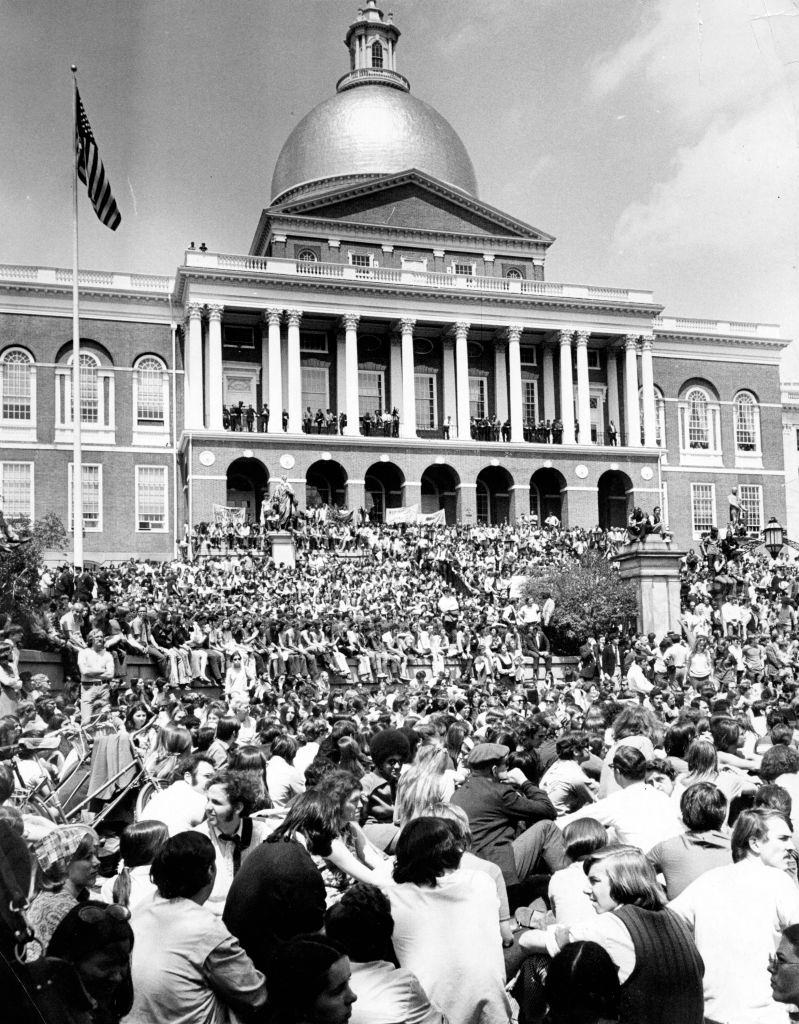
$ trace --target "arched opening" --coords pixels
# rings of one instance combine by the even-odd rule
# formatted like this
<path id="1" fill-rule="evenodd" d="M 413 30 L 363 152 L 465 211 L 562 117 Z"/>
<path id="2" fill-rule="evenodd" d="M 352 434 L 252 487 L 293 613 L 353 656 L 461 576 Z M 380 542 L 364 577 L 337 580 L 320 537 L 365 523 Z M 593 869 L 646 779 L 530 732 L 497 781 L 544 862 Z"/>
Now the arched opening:
<path id="1" fill-rule="evenodd" d="M 265 465 L 257 458 L 238 458 L 229 465 L 226 476 L 226 504 L 231 507 L 244 508 L 247 515 L 251 520 L 257 521 L 260 515 L 261 503 L 268 486 L 269 473 Z"/>
<path id="2" fill-rule="evenodd" d="M 434 513 L 442 509 L 445 511 L 446 522 L 449 526 L 456 522 L 457 514 L 457 489 L 460 483 L 460 479 L 456 471 L 450 466 L 436 464 L 425 470 L 421 478 L 421 505 L 420 512 L 425 513 Z"/>
<path id="3" fill-rule="evenodd" d="M 513 479 L 509 472 L 500 466 L 492 466 L 484 469 L 477 475 L 476 488 L 477 521 L 485 524 L 497 525 L 509 522 L 510 514 L 510 490 L 513 484 Z"/>
<path id="4" fill-rule="evenodd" d="M 306 474 L 306 507 L 310 509 L 323 505 L 332 505 L 343 507 L 347 506 L 347 473 L 339 463 L 331 460 L 318 460 L 310 466 Z"/>
<path id="5" fill-rule="evenodd" d="M 374 522 L 385 522 L 385 509 L 402 507 L 403 503 L 404 475 L 397 465 L 389 462 L 378 462 L 369 467 L 365 475 L 364 482 L 367 501 L 367 513 Z"/>
<path id="6" fill-rule="evenodd" d="M 553 468 L 543 468 L 536 471 L 530 479 L 530 512 L 537 516 L 539 525 L 543 524 L 549 516 L 554 515 L 562 524 L 562 493 L 565 486 L 565 479 L 561 473 Z"/>
<path id="7" fill-rule="evenodd" d="M 617 528 L 624 528 L 627 524 L 629 513 L 629 494 L 632 489 L 632 482 L 628 475 L 620 471 L 606 471 L 598 480 L 598 522 L 600 527 L 604 529 Z"/>

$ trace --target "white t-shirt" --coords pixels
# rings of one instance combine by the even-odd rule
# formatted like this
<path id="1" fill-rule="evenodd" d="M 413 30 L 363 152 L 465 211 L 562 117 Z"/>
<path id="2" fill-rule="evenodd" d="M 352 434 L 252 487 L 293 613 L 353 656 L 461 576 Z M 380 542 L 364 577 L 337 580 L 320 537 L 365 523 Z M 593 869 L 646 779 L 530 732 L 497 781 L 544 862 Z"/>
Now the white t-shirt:
<path id="1" fill-rule="evenodd" d="M 181 779 L 155 794 L 145 807 L 143 813 L 143 820 L 159 820 L 168 826 L 170 836 L 192 829 L 205 819 L 206 807 L 206 797 L 204 793 L 198 793 L 187 783 Z"/>

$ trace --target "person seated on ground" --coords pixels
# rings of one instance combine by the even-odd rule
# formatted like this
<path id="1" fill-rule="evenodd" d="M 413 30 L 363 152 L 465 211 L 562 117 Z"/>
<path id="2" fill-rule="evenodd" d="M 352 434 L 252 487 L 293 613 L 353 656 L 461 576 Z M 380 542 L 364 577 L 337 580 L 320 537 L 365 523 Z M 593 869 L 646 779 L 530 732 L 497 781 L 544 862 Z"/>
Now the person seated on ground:
<path id="1" fill-rule="evenodd" d="M 329 909 L 325 917 L 325 936 L 345 952 L 350 959 L 352 975 L 349 984 L 357 998 L 349 1024 L 443 1024 L 443 1015 L 431 1003 L 415 975 L 407 969 L 395 966 L 392 939 L 394 926 L 389 899 L 378 887 L 359 882 L 350 887 L 336 904 Z"/>
<path id="2" fill-rule="evenodd" d="M 150 878 L 150 870 L 152 863 L 160 849 L 169 837 L 169 832 L 165 823 L 155 820 L 144 820 L 127 825 L 121 834 L 119 847 L 120 857 L 117 874 L 104 880 L 99 893 L 104 901 L 132 909 L 155 893 L 155 887 Z"/>
<path id="3" fill-rule="evenodd" d="M 295 798 L 284 820 L 272 834 L 252 852 L 235 876 L 229 891 L 223 916 L 224 923 L 239 940 L 258 968 L 265 969 L 271 954 L 278 945 L 294 936 L 321 931 L 326 907 L 325 883 L 313 860 L 314 855 L 329 857 L 339 828 L 338 808 L 330 798 L 312 790 Z"/>
<path id="4" fill-rule="evenodd" d="M 551 872 L 563 866 L 564 848 L 560 831 L 552 823 L 556 815 L 555 809 L 547 796 L 527 778 L 519 768 L 507 770 L 509 747 L 496 743 L 480 743 L 473 748 L 466 760 L 471 772 L 463 786 L 454 793 L 451 802 L 465 811 L 469 820 L 475 854 L 495 862 L 502 870 L 506 885 L 514 885 L 530 877 L 542 861 Z M 520 826 L 526 826 L 525 830 L 517 835 Z"/>
<path id="5" fill-rule="evenodd" d="M 552 960 L 547 971 L 544 993 L 547 1010 L 544 1024 L 615 1024 L 620 1018 L 621 991 L 617 969 L 610 956 L 602 946 L 590 941 L 580 941 L 567 944 Z"/>
<path id="6" fill-rule="evenodd" d="M 389 853 L 393 851 L 399 831 L 393 823 L 398 782 L 403 764 L 410 758 L 410 743 L 406 734 L 399 730 L 387 729 L 374 734 L 369 745 L 375 769 L 361 778 L 363 797 L 361 820 L 365 835 L 380 850 Z"/>
<path id="7" fill-rule="evenodd" d="M 587 858 L 608 845 L 608 831 L 598 822 L 590 818 L 585 818 L 567 825 L 563 831 L 567 866 L 555 872 L 549 881 L 548 896 L 555 923 L 567 926 L 580 921 L 593 919 L 596 913 L 594 904 L 586 890 L 584 863 Z"/>
<path id="8" fill-rule="evenodd" d="M 788 1004 L 794 1008 L 790 1013 L 790 1021 L 796 1020 L 799 1003 L 799 944 L 799 925 L 795 924 L 783 929 L 777 950 L 769 959 L 768 968 L 772 994 L 774 1001 L 783 1004 Z"/>
<path id="9" fill-rule="evenodd" d="M 266 998 L 264 978 L 222 922 L 203 907 L 213 888 L 215 873 L 215 852 L 209 838 L 197 832 L 185 832 L 170 838 L 157 855 L 152 867 L 152 878 L 159 892 L 153 901 L 140 906 L 132 920 L 135 939 L 132 959 L 133 1005 L 125 1024 L 151 1024 L 155 1021 L 226 1021 L 231 1011 L 243 1016 L 264 1006 Z"/>
<path id="10" fill-rule="evenodd" d="M 266 772 L 267 789 L 274 808 L 280 810 L 286 808 L 294 797 L 305 790 L 305 783 L 303 773 L 293 765 L 298 748 L 297 740 L 293 736 L 284 735 L 276 738 L 271 745 L 271 755 L 268 762 Z"/>
<path id="11" fill-rule="evenodd" d="M 701 1024 L 704 1020 L 703 963 L 688 927 L 666 907 L 666 897 L 641 849 L 629 846 L 615 846 L 598 851 L 585 860 L 584 868 L 597 914 L 595 918 L 566 927 L 555 925 L 544 931 L 527 931 L 520 938 L 521 946 L 537 951 L 546 951 L 553 957 L 569 942 L 584 940 L 596 942 L 608 952 L 618 969 L 621 986 L 621 1020 L 637 1024 Z"/>
<path id="12" fill-rule="evenodd" d="M 206 794 L 209 781 L 215 771 L 212 760 L 205 753 L 193 752 L 182 757 L 173 773 L 171 784 L 154 794 L 146 804 L 144 812 L 148 820 L 156 820 L 165 823 L 171 836 L 193 828 L 205 819 L 207 801 Z"/>
<path id="13" fill-rule="evenodd" d="M 559 815 L 564 815 L 594 802 L 598 785 L 591 780 L 580 767 L 580 762 L 588 752 L 588 737 L 586 733 L 572 732 L 562 735 L 556 742 L 557 760 L 548 768 L 541 779 L 540 788 L 546 793 Z"/>
<path id="14" fill-rule="evenodd" d="M 271 1024 L 346 1024 L 357 997 L 350 986 L 351 966 L 348 957 L 332 941 L 316 936 L 300 936 L 286 942 L 276 949 L 268 964 L 267 975 L 270 1020 Z"/>
<path id="15" fill-rule="evenodd" d="M 728 805 L 726 797 L 716 785 L 706 781 L 689 786 L 680 797 L 680 811 L 686 831 L 656 844 L 646 856 L 655 871 L 663 875 L 669 900 L 674 899 L 693 881 L 706 871 L 731 862 L 729 830 L 725 827 Z"/>

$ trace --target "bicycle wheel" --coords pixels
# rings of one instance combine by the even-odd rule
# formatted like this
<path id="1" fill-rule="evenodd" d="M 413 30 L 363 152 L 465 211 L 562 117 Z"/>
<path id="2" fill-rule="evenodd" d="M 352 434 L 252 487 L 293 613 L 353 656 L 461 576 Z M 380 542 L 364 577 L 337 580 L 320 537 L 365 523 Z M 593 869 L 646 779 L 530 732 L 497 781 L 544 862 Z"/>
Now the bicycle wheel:
<path id="1" fill-rule="evenodd" d="M 63 815 L 57 807 L 49 805 L 37 797 L 33 796 L 17 805 L 17 809 L 24 815 L 26 814 L 35 815 L 61 825 L 64 821 Z"/>

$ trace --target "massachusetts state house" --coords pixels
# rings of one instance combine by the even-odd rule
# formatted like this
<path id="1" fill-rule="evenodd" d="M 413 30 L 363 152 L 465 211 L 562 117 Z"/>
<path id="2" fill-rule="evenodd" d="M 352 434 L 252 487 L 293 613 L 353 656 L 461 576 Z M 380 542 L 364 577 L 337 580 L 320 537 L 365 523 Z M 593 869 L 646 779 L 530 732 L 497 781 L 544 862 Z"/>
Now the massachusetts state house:
<path id="1" fill-rule="evenodd" d="M 455 130 L 434 108 L 414 96 L 397 60 L 400 30 L 369 0 L 345 34 L 349 58 L 333 94 L 304 116 L 284 144 L 273 173 L 271 195 L 246 253 L 221 253 L 191 245 L 172 278 L 97 272 L 81 273 L 81 383 L 79 401 L 73 401 L 71 373 L 71 270 L 28 266 L 0 266 L 0 492 L 7 517 L 57 512 L 70 527 L 72 416 L 82 416 L 85 557 L 170 557 L 184 524 L 213 519 L 215 506 L 240 506 L 257 518 L 264 497 L 285 475 L 303 507 L 325 501 L 384 517 L 386 508 L 445 509 L 447 522 L 494 523 L 554 513 L 567 525 L 623 525 L 631 505 L 662 507 L 680 545 L 691 546 L 710 525 L 727 525 L 729 490 L 735 485 L 754 531 L 772 514 L 785 521 L 785 491 L 779 362 L 785 342 L 774 325 L 688 318 L 663 309 L 650 291 L 549 281 L 546 262 L 553 236 L 481 201 L 472 162 Z"/>

